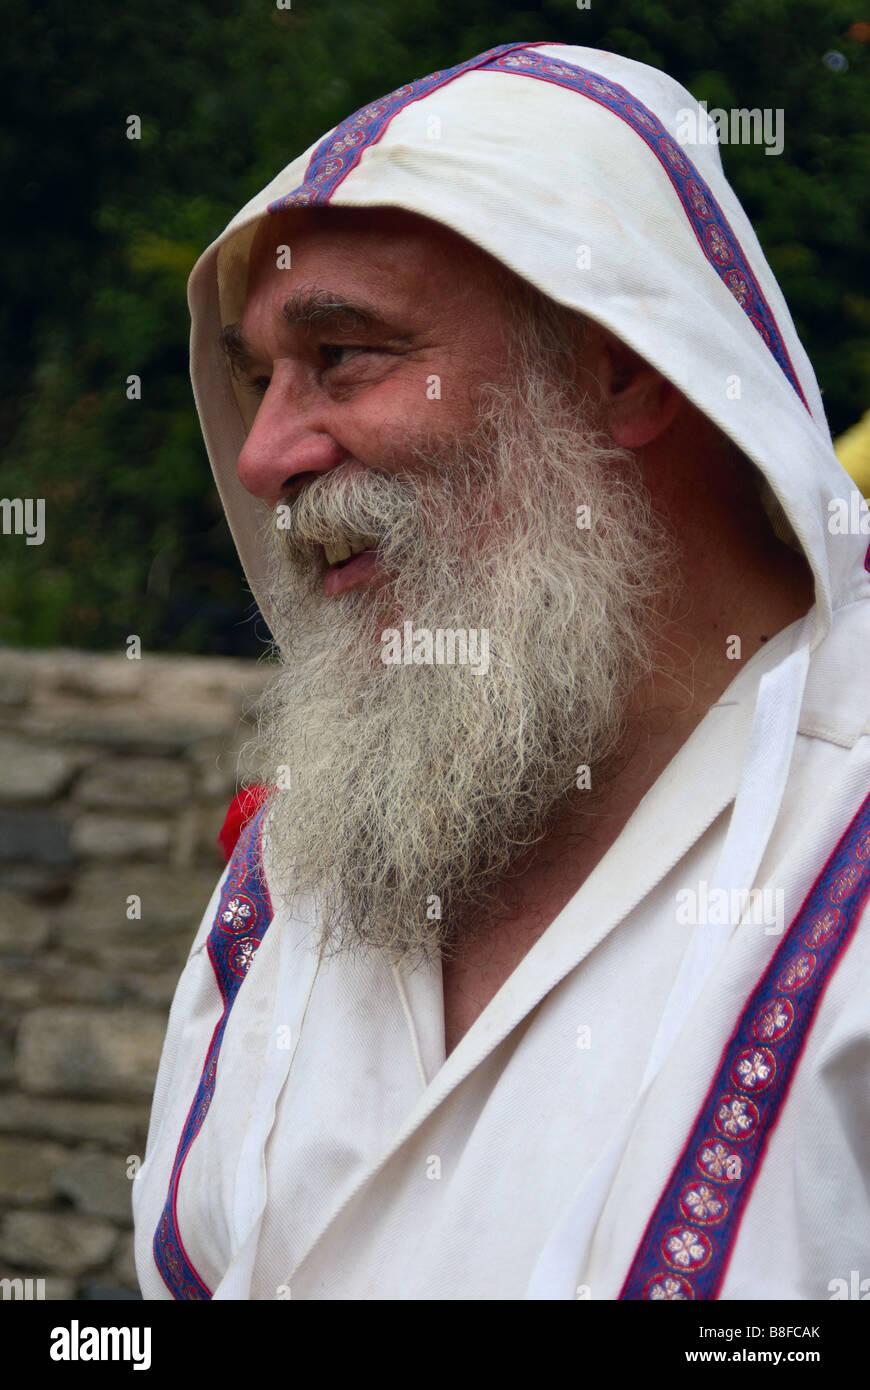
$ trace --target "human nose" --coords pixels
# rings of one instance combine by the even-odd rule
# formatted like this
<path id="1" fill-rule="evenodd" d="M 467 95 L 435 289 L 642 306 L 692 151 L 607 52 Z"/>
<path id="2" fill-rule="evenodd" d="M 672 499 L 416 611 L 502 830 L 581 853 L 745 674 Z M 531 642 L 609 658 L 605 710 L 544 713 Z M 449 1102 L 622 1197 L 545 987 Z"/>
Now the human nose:
<path id="1" fill-rule="evenodd" d="M 302 474 L 325 473 L 342 461 L 346 453 L 330 433 L 325 404 L 302 380 L 299 373 L 281 370 L 277 368 L 261 401 L 252 426 L 237 461 L 237 470 L 240 481 L 251 494 L 274 506 L 295 492 L 294 482 Z"/>

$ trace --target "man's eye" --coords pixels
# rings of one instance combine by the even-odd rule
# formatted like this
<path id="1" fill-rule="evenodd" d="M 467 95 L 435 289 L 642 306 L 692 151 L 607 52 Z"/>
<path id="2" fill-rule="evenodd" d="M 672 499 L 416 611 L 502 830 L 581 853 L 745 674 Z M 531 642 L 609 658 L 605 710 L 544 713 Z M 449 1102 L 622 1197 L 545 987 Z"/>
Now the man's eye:
<path id="1" fill-rule="evenodd" d="M 362 346 L 346 345 L 320 344 L 320 351 L 326 360 L 328 367 L 344 365 L 350 359 L 340 356 L 345 353 L 356 354 L 363 353 L 373 350 Z"/>

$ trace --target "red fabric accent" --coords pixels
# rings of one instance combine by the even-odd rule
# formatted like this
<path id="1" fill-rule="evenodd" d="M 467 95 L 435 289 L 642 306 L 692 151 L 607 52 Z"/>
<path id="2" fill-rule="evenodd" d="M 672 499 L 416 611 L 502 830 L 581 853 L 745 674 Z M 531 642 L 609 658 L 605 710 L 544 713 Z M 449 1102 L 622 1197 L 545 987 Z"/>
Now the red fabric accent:
<path id="1" fill-rule="evenodd" d="M 259 809 L 270 794 L 271 788 L 264 784 L 253 784 L 244 788 L 235 796 L 230 804 L 222 827 L 217 839 L 227 861 L 231 858 L 236 845 L 243 830 Z"/>

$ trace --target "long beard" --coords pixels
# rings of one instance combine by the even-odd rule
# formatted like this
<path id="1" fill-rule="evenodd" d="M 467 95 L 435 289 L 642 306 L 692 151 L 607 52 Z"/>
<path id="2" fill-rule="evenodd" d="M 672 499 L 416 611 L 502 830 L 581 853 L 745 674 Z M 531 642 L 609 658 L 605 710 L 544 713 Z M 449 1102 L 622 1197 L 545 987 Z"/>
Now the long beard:
<path id="1" fill-rule="evenodd" d="M 269 811 L 267 864 L 273 891 L 289 905 L 295 894 L 315 894 L 323 949 L 379 948 L 393 961 L 420 959 L 435 951 L 451 952 L 474 936 L 498 903 L 498 883 L 557 820 L 589 805 L 577 779 L 596 789 L 623 741 L 630 698 L 654 666 L 650 619 L 665 589 L 669 539 L 650 506 L 633 459 L 596 433 L 582 399 L 569 398 L 545 368 L 526 365 L 520 381 L 486 390 L 473 437 L 460 441 L 420 440 L 404 447 L 402 475 L 338 467 L 308 485 L 292 508 L 290 530 L 270 529 L 273 557 L 270 616 L 283 666 L 262 700 L 254 763 L 263 780 L 279 783 Z M 383 664 L 381 634 L 409 622 L 414 629 L 487 631 L 489 665 Z M 321 542 L 338 533 L 374 536 L 391 579 L 378 590 L 323 597 Z"/>

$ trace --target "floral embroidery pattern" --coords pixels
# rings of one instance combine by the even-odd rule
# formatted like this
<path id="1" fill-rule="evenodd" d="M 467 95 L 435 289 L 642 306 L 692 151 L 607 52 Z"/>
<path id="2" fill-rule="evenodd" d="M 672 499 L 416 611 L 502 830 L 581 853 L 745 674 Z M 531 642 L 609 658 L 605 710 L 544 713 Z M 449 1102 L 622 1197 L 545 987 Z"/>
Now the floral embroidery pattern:
<path id="1" fill-rule="evenodd" d="M 785 991 L 794 991 L 802 989 L 808 982 L 814 973 L 816 965 L 816 956 L 809 952 L 804 952 L 786 966 L 778 978 L 777 983 L 779 989 Z"/>
<path id="2" fill-rule="evenodd" d="M 700 1146 L 696 1162 L 698 1167 L 705 1175 L 724 1182 L 737 1181 L 742 1176 L 743 1160 L 738 1151 L 720 1140 L 708 1139 Z"/>
<path id="3" fill-rule="evenodd" d="M 795 1017 L 794 1006 L 788 998 L 777 997 L 765 1004 L 752 1023 L 752 1034 L 758 1041 L 779 1041 L 792 1027 Z"/>
<path id="4" fill-rule="evenodd" d="M 237 942 L 229 958 L 229 963 L 233 973 L 241 977 L 245 975 L 253 962 L 253 956 L 259 943 L 254 939 L 248 938 Z"/>
<path id="5" fill-rule="evenodd" d="M 773 1080 L 776 1069 L 776 1061 L 772 1052 L 766 1048 L 748 1049 L 738 1054 L 731 1071 L 732 1082 L 748 1091 L 759 1091 L 765 1089 Z"/>
<path id="6" fill-rule="evenodd" d="M 702 1269 L 708 1262 L 712 1253 L 712 1246 L 708 1237 L 691 1227 L 675 1228 L 666 1234 L 661 1244 L 661 1252 L 666 1262 L 682 1269 Z"/>
<path id="7" fill-rule="evenodd" d="M 744 1098 L 725 1094 L 715 1116 L 714 1123 L 723 1135 L 739 1140 L 747 1138 L 758 1122 L 759 1115 L 756 1105 Z"/>
<path id="8" fill-rule="evenodd" d="M 832 907 L 819 914 L 811 924 L 804 937 L 804 944 L 811 950 L 817 947 L 824 941 L 837 929 L 840 919 L 840 914 L 837 908 Z"/>
<path id="9" fill-rule="evenodd" d="M 620 1296 L 622 1300 L 715 1299 L 757 1174 L 824 989 L 852 937 L 870 893 L 870 800 L 868 796 L 830 857 L 751 996 L 722 1055 L 714 1081 L 687 1142 L 656 1207 L 633 1260 Z"/>
<path id="10" fill-rule="evenodd" d="M 218 915 L 218 921 L 221 927 L 233 931 L 237 931 L 247 929 L 255 909 L 248 897 L 235 896 L 228 902 L 226 910 Z"/>
<path id="11" fill-rule="evenodd" d="M 230 1010 L 273 916 L 270 898 L 260 865 L 260 827 L 266 811 L 265 805 L 244 829 L 234 851 L 207 944 L 208 953 L 224 1003 L 224 1010 L 212 1037 L 197 1090 L 190 1107 L 173 1164 L 168 1194 L 153 1242 L 154 1261 L 175 1300 L 209 1300 L 212 1294 L 187 1257 L 177 1223 L 176 1201 L 182 1167 L 208 1113 L 216 1086 L 218 1058 Z M 240 930 L 247 934 L 239 939 Z"/>
<path id="12" fill-rule="evenodd" d="M 650 1281 L 644 1293 L 644 1297 L 651 1300 L 664 1300 L 687 1301 L 694 1298 L 692 1287 L 687 1280 L 677 1275 L 663 1274 Z"/>
<path id="13" fill-rule="evenodd" d="M 746 277 L 736 270 L 728 270 L 725 275 L 725 282 L 740 306 L 745 309 L 753 300 L 753 295 Z"/>
<path id="14" fill-rule="evenodd" d="M 711 1224 L 721 1221 L 727 1213 L 727 1203 L 717 1188 L 703 1183 L 689 1186 L 683 1190 L 679 1200 L 680 1208 L 687 1219 L 702 1224 Z"/>

